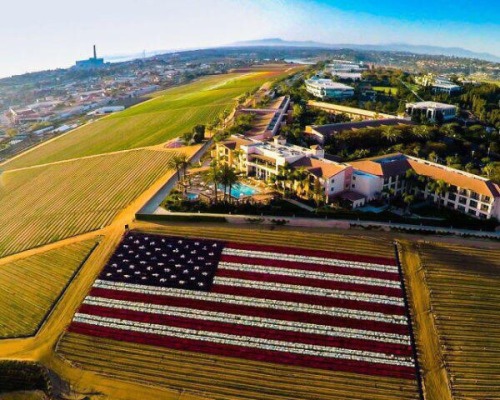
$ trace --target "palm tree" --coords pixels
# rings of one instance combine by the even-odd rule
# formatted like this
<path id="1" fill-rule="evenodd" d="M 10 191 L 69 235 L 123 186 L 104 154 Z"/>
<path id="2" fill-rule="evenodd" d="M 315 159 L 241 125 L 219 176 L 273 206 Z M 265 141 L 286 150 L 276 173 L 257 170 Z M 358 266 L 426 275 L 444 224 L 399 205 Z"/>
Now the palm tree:
<path id="1" fill-rule="evenodd" d="M 412 134 L 417 137 L 423 139 L 428 139 L 432 136 L 432 132 L 427 125 L 417 125 L 412 128 Z"/>
<path id="2" fill-rule="evenodd" d="M 325 197 L 325 193 L 323 187 L 320 182 L 318 178 L 314 180 L 313 197 L 316 204 L 316 207 L 319 207 L 324 201 Z"/>
<path id="3" fill-rule="evenodd" d="M 493 163 L 489 163 L 485 165 L 482 170 L 485 175 L 489 178 L 493 173 L 495 170 L 495 164 Z"/>
<path id="4" fill-rule="evenodd" d="M 406 171 L 405 176 L 406 183 L 405 188 L 405 194 L 410 194 L 413 189 L 413 188 L 417 181 L 418 177 L 418 176 L 415 171 L 411 168 Z"/>
<path id="5" fill-rule="evenodd" d="M 402 130 L 398 129 L 391 126 L 386 128 L 382 130 L 382 136 L 390 142 L 392 143 L 397 142 L 399 138 L 400 139 L 402 135 Z"/>
<path id="6" fill-rule="evenodd" d="M 180 181 L 181 175 L 181 168 L 183 168 L 184 163 L 187 158 L 185 154 L 176 154 L 172 157 L 171 157 L 167 164 L 167 168 L 171 169 L 176 171 L 177 179 L 177 181 Z"/>
<path id="7" fill-rule="evenodd" d="M 293 174 L 294 188 L 299 196 L 305 191 L 307 186 L 309 182 L 309 173 L 303 168 L 299 168 L 295 170 L 294 169 Z"/>
<path id="8" fill-rule="evenodd" d="M 409 194 L 405 194 L 403 198 L 404 203 L 407 205 L 407 210 L 405 211 L 409 212 L 410 210 L 411 205 L 414 201 L 415 199 L 413 195 Z"/>
<path id="9" fill-rule="evenodd" d="M 227 196 L 231 200 L 231 192 L 232 186 L 238 182 L 239 178 L 235 171 L 230 165 L 224 164 L 220 171 L 220 176 L 221 182 L 224 187 L 224 201 L 227 201 Z"/>
<path id="10" fill-rule="evenodd" d="M 221 181 L 221 174 L 219 169 L 216 160 L 213 160 L 210 165 L 210 169 L 208 171 L 206 175 L 206 177 L 208 181 L 213 183 L 214 185 L 214 204 L 217 204 L 218 198 L 217 193 L 217 189 L 218 185 Z"/>
<path id="11" fill-rule="evenodd" d="M 384 188 L 382 192 L 385 196 L 387 200 L 388 204 L 389 207 L 391 204 L 392 197 L 394 196 L 395 192 L 396 191 L 392 188 Z"/>

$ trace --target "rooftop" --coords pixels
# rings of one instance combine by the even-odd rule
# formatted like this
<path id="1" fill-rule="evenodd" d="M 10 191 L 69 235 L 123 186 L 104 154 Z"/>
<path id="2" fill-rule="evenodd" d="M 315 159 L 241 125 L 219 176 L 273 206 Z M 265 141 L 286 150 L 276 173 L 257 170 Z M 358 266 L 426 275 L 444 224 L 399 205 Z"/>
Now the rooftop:
<path id="1" fill-rule="evenodd" d="M 307 84 L 320 86 L 320 87 L 328 89 L 346 89 L 350 90 L 354 89 L 350 86 L 343 84 L 344 83 L 335 82 L 330 79 L 310 79 L 306 81 Z"/>
<path id="2" fill-rule="evenodd" d="M 496 197 L 500 197 L 500 187 L 489 179 L 445 166 L 425 160 L 399 153 L 391 154 L 353 162 L 349 163 L 357 170 L 382 177 L 386 177 L 404 174 L 408 169 L 412 169 L 419 175 L 426 176 L 434 180 L 442 180 L 451 185 L 470 190 L 482 195 Z"/>
<path id="3" fill-rule="evenodd" d="M 416 108 L 456 108 L 456 106 L 444 103 L 435 102 L 431 101 L 425 101 L 423 102 L 407 103 L 406 106 L 410 106 Z"/>
<path id="4" fill-rule="evenodd" d="M 347 165 L 334 162 L 323 159 L 319 159 L 314 157 L 304 157 L 290 164 L 294 168 L 304 168 L 312 174 L 318 177 L 323 177 L 328 178 L 333 176 L 344 170 L 349 167 Z"/>

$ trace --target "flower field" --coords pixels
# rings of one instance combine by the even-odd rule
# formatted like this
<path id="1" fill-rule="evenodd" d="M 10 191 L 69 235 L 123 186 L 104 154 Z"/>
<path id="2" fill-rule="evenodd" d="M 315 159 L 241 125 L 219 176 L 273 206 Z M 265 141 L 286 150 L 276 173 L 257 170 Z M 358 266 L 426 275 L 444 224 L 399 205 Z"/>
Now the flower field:
<path id="1" fill-rule="evenodd" d="M 500 315 L 499 311 L 500 297 L 500 248 L 489 249 L 430 243 L 425 243 L 418 246 L 426 281 L 430 292 L 432 310 L 436 323 L 445 367 L 448 374 L 453 399 L 500 399 Z"/>
<path id="2" fill-rule="evenodd" d="M 168 236 L 132 231 L 125 236 L 95 282 L 58 346 L 57 352 L 78 367 L 128 380 L 137 381 L 221 399 L 399 399 L 419 399 L 416 372 L 403 293 L 392 244 L 358 238 L 307 233 L 307 244 L 301 231 L 277 232 L 228 228 L 198 228 L 194 239 L 176 235 L 193 227 L 169 226 Z M 253 244 L 240 241 L 248 235 L 256 239 Z M 287 247 L 273 243 L 273 239 L 286 241 Z M 158 233 L 166 227 L 150 227 Z M 225 236 L 222 241 L 215 239 L 217 235 Z M 307 247 L 314 242 L 314 251 Z"/>
<path id="3" fill-rule="evenodd" d="M 185 85 L 169 89 L 153 95 L 153 99 L 116 114 L 111 115 L 79 128 L 75 131 L 49 142 L 6 163 L 2 168 L 6 170 L 99 154 L 160 144 L 191 130 L 195 125 L 210 123 L 225 110 L 230 110 L 235 106 L 237 97 L 269 81 L 288 74 L 288 66 L 280 66 L 280 68 L 271 68 L 249 73 L 237 73 L 209 76 Z"/>
<path id="4" fill-rule="evenodd" d="M 96 244 L 95 240 L 89 240 L 69 245 L 8 263 L 0 265 L 0 338 L 16 337 L 34 335 L 59 296 L 72 277 L 77 271 Z"/>
<path id="5" fill-rule="evenodd" d="M 110 223 L 120 210 L 126 207 L 168 171 L 167 164 L 174 152 L 168 151 L 138 150 L 101 156 L 21 170 L 7 171 L 2 174 L 0 189 L 0 256 L 1 257 L 86 232 L 99 229 Z"/>

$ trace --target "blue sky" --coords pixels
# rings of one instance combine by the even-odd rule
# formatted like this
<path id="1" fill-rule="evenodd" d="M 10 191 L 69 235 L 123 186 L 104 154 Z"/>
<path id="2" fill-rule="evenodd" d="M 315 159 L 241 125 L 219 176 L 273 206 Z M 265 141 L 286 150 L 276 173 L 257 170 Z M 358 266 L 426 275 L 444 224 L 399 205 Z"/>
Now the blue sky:
<path id="1" fill-rule="evenodd" d="M 71 66 L 75 60 L 90 57 L 92 44 L 97 43 L 100 55 L 129 54 L 164 49 L 196 48 L 220 45 L 242 40 L 276 37 L 291 40 L 311 40 L 332 43 L 376 44 L 402 42 L 413 44 L 427 44 L 443 46 L 458 46 L 473 50 L 500 55 L 500 0 L 436 0 L 425 2 L 381 0 L 180 0 L 87 0 L 83 3 L 64 0 L 25 0 L 2 3 L 0 15 L 0 77 L 42 69 Z"/>

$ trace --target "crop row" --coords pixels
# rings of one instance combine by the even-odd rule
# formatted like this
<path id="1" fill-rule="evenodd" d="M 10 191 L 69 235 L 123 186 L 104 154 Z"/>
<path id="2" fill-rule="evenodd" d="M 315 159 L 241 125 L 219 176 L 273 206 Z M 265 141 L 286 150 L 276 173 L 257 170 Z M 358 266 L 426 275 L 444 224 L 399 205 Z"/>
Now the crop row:
<path id="1" fill-rule="evenodd" d="M 497 310 L 500 299 L 500 250 L 491 250 L 475 248 L 468 248 L 449 245 L 423 244 L 421 248 L 421 256 L 427 282 L 431 295 L 432 310 L 435 317 L 446 368 L 450 378 L 452 392 L 454 399 L 487 399 L 500 398 L 500 337 L 500 315 Z"/>
<path id="2" fill-rule="evenodd" d="M 243 399 L 282 400 L 293 398 L 299 400 L 312 399 L 330 399 L 334 398 L 368 400 L 380 400 L 389 398 L 406 399 L 418 399 L 415 381 L 402 379 L 367 376 L 345 372 L 300 368 L 224 357 L 220 357 L 143 345 L 116 341 L 71 333 L 67 333 L 58 346 L 58 352 L 72 362 L 84 368 L 130 381 L 136 381 L 193 392 L 203 393 L 208 396 L 227 400 Z"/>
<path id="3" fill-rule="evenodd" d="M 0 265 L 0 338 L 26 336 L 34 334 L 44 317 L 51 308 L 61 292 L 96 243 L 92 240 L 77 243 L 35 255 L 10 263 Z"/>
<path id="4" fill-rule="evenodd" d="M 117 213 L 128 205 L 152 184 L 168 171 L 167 162 L 174 153 L 148 150 L 139 150 L 49 165 L 35 168 L 4 173 L 3 184 L 0 189 L 0 257 L 93 230 L 99 229 L 109 224 Z"/>

